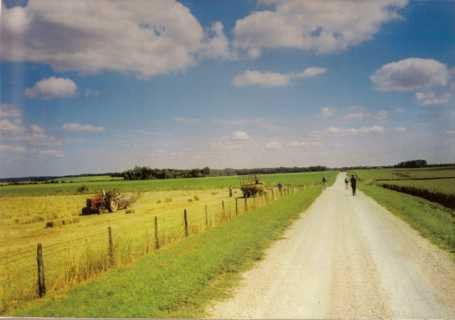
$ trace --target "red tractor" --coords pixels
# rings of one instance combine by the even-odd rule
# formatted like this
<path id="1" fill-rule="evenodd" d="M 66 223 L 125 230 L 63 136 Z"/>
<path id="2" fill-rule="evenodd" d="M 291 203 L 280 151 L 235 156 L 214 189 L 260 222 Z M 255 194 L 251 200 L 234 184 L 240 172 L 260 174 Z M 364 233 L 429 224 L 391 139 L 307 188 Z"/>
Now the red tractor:
<path id="1" fill-rule="evenodd" d="M 107 192 L 103 191 L 95 195 L 95 197 L 86 200 L 86 207 L 82 208 L 81 216 L 82 215 L 99 214 L 105 212 L 109 212 L 111 213 L 116 211 L 119 209 L 123 209 L 127 208 L 132 201 L 132 199 L 121 197 L 119 193 L 115 191 L 109 191 Z"/>

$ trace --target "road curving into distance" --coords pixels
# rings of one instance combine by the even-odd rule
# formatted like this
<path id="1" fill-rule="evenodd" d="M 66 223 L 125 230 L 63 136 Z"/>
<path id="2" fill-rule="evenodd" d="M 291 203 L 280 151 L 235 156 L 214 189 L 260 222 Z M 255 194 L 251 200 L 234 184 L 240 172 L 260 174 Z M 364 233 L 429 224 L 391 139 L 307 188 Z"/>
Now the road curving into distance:
<path id="1" fill-rule="evenodd" d="M 334 185 L 326 190 L 301 217 L 285 233 L 283 239 L 273 244 L 262 261 L 253 269 L 245 273 L 240 285 L 228 300 L 219 302 L 210 308 L 211 317 L 222 318 L 451 318 L 455 318 L 455 261 L 445 252 L 436 247 L 406 224 L 361 192 L 354 198 L 344 185 L 344 174 L 339 174 Z"/>

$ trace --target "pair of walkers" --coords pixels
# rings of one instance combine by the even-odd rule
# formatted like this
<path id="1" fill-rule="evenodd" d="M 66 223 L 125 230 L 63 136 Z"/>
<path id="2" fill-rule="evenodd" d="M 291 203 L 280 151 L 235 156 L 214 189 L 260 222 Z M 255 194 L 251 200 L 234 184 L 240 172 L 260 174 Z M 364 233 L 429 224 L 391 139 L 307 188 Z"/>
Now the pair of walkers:
<path id="1" fill-rule="evenodd" d="M 356 195 L 357 179 L 355 175 L 351 175 L 351 177 L 349 180 L 347 176 L 345 179 L 345 188 L 348 189 L 348 187 L 349 183 L 350 183 L 352 191 L 352 195 L 354 196 Z"/>

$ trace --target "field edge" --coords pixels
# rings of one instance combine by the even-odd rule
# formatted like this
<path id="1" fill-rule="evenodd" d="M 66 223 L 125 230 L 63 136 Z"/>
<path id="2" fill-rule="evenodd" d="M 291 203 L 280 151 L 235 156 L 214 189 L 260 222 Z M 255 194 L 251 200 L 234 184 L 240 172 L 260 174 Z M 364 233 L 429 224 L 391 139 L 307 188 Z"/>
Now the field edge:
<path id="1" fill-rule="evenodd" d="M 364 193 L 386 209 L 409 225 L 422 236 L 427 239 L 439 248 L 447 252 L 451 258 L 455 261 L 455 220 L 450 209 L 438 204 L 419 197 L 384 188 L 380 186 L 369 184 L 364 184 L 359 187 Z"/>
<path id="2" fill-rule="evenodd" d="M 320 194 L 322 190 L 320 186 L 308 188 L 302 192 L 250 213 L 240 216 L 228 224 L 217 227 L 204 233 L 195 235 L 180 243 L 163 249 L 158 253 L 144 258 L 129 269 L 113 270 L 94 282 L 83 285 L 72 290 L 63 298 L 44 299 L 13 311 L 13 315 L 36 316 L 118 316 L 189 317 L 207 316 L 206 309 L 212 301 L 226 298 L 239 281 L 241 272 L 246 271 L 262 258 L 265 250 L 302 212 L 307 209 Z M 144 271 L 149 271 L 148 277 L 143 280 L 156 284 L 161 280 L 161 287 L 145 287 L 143 283 L 139 289 L 134 287 L 128 279 L 139 279 L 144 276 Z M 125 293 L 114 291 L 118 288 L 130 288 L 127 301 L 131 301 L 132 305 L 126 310 L 118 303 L 113 303 L 117 297 L 119 302 L 126 298 Z M 170 267 L 162 270 L 151 269 L 158 264 Z M 203 262 L 200 266 L 194 265 L 195 261 Z M 150 300 L 144 302 L 144 297 L 150 296 Z M 173 277 L 166 281 L 166 274 Z M 184 251 L 189 248 L 191 249 L 189 254 Z M 106 309 L 101 308 L 106 301 Z M 169 271 L 178 270 L 178 274 Z M 96 297 L 95 302 L 89 297 Z"/>

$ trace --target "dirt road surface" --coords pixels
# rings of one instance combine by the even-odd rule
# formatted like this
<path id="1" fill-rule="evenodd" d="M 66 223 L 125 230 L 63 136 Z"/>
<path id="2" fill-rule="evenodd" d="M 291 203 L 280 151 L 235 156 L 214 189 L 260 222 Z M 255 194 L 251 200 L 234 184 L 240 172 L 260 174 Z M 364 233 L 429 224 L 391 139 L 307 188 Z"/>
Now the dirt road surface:
<path id="1" fill-rule="evenodd" d="M 214 305 L 210 310 L 212 316 L 219 318 L 438 318 L 455 319 L 455 263 L 447 254 L 430 243 L 407 225 L 361 192 L 355 198 L 344 186 L 344 175 L 340 173 L 334 185 L 326 190 L 301 217 L 286 232 L 283 239 L 276 242 L 267 252 L 265 259 L 253 269 L 245 273 L 239 288 L 235 289 L 232 298 Z"/>

